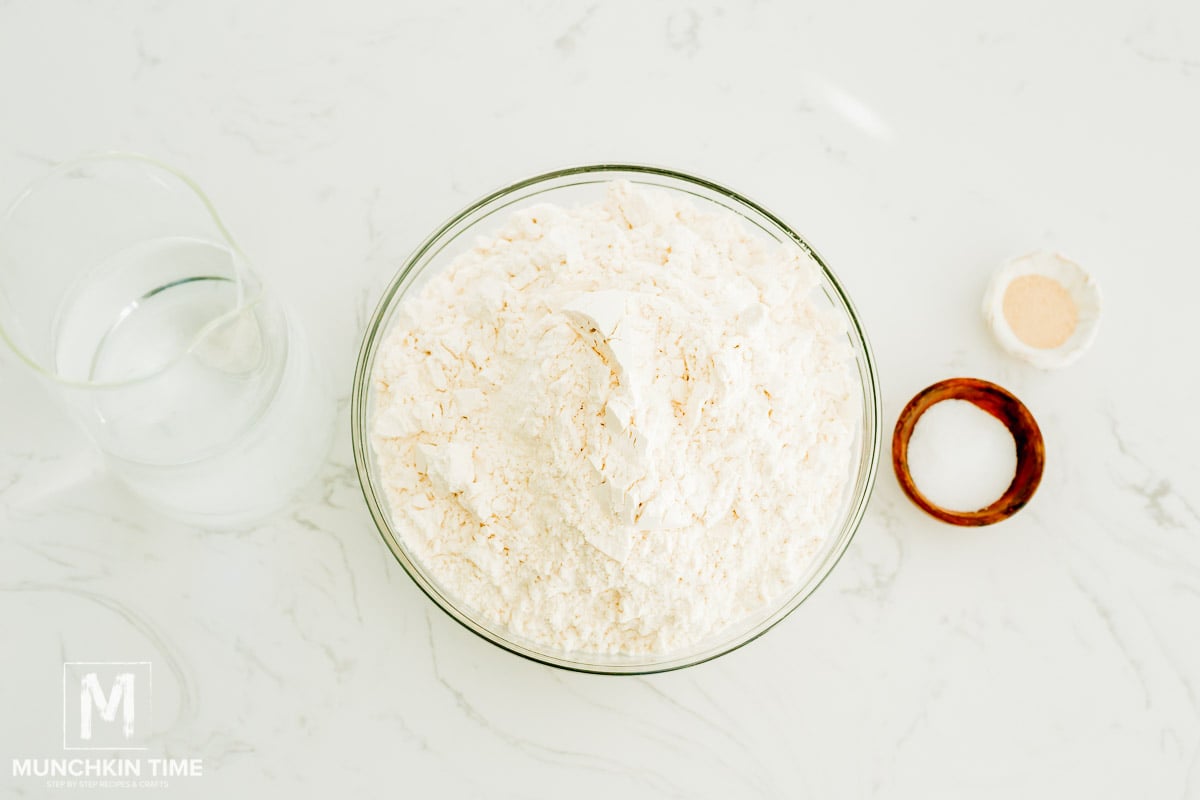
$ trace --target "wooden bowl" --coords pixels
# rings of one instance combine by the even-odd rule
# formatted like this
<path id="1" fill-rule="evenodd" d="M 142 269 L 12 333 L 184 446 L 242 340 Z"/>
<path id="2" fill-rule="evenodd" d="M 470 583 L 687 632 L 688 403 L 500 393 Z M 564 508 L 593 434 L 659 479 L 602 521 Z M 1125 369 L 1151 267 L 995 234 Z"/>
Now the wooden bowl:
<path id="1" fill-rule="evenodd" d="M 1035 493 L 1043 475 L 1045 457 L 1043 437 L 1035 420 L 1025 405 L 1007 390 L 987 381 L 970 378 L 953 378 L 936 383 L 917 394 L 902 411 L 895 427 L 892 444 L 892 460 L 895 473 L 902 489 L 912 502 L 932 516 L 946 523 L 962 526 L 985 526 L 1007 519 L 1026 505 Z M 925 411 L 937 403 L 950 398 L 968 401 L 1000 420 L 1009 430 L 1016 444 L 1017 466 L 1013 479 L 1004 494 L 992 504 L 980 510 L 967 512 L 949 510 L 933 504 L 916 487 L 910 473 L 907 460 L 909 440 L 916 424 Z"/>

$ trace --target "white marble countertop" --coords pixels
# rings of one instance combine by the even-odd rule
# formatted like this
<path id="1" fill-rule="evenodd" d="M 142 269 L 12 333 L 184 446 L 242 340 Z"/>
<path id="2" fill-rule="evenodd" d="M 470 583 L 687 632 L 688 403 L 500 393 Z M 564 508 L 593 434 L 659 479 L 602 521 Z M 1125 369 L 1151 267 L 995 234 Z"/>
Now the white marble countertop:
<path id="1" fill-rule="evenodd" d="M 155 517 L 122 492 L 11 352 L 0 353 L 0 796 L 46 797 L 45 780 L 11 776 L 10 758 L 61 758 L 63 661 L 152 661 L 155 672 L 153 756 L 203 759 L 203 776 L 170 780 L 169 797 L 686 796 L 737 797 L 1200 797 L 1200 424 L 1195 405 L 1200 198 L 1200 5 L 1187 2 L 848 3 L 572 4 L 28 2 L 0 0 L 0 195 L 6 201 L 50 163 L 95 149 L 144 151 L 175 164 L 203 184 L 265 279 L 293 305 L 335 373 L 343 402 L 335 451 L 306 500 L 252 530 L 211 533 Z M 803 608 L 751 646 L 697 668 L 643 679 L 574 675 L 523 661 L 477 639 L 432 607 L 386 551 L 362 502 L 350 456 L 345 402 L 364 318 L 396 264 L 434 225 L 475 197 L 516 178 L 566 164 L 615 159 L 657 163 L 707 176 L 753 197 L 793 224 L 823 252 L 854 296 L 877 350 L 888 425 L 914 392 L 942 377 L 969 375 L 1000 381 L 1031 406 L 1047 435 L 1048 473 L 1031 506 L 1010 521 L 986 530 L 952 530 L 910 507 L 885 465 L 867 517 L 841 565 Z M 978 304 L 989 273 L 1007 257 L 1036 248 L 1059 248 L 1094 270 L 1107 294 L 1106 316 L 1095 348 L 1074 368 L 1043 374 L 1003 356 L 984 330 Z"/>

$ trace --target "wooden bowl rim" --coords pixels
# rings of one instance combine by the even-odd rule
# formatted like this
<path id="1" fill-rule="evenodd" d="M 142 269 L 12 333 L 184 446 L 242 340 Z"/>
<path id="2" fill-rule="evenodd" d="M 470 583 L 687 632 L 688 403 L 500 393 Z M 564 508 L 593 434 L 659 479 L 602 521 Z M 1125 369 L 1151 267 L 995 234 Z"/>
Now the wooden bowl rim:
<path id="1" fill-rule="evenodd" d="M 999 385 L 976 378 L 951 378 L 931 385 L 912 398 L 900 414 L 894 430 L 892 445 L 893 468 L 902 490 L 914 504 L 935 518 L 953 525 L 974 527 L 994 524 L 1012 516 L 1027 504 L 1038 488 L 1044 469 L 1045 454 L 1042 434 L 1031 412 L 1017 397 Z M 1000 420 L 1012 434 L 1017 450 L 1017 466 L 1012 481 L 1002 496 L 985 508 L 968 512 L 949 510 L 934 504 L 919 491 L 912 478 L 907 460 L 909 439 L 920 417 L 930 408 L 940 402 L 953 399 L 968 401 Z"/>

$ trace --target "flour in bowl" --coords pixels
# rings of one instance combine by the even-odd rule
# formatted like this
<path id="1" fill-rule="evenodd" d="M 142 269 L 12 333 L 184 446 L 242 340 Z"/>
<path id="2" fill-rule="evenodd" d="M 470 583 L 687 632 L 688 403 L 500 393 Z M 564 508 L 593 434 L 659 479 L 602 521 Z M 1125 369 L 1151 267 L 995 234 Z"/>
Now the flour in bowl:
<path id="1" fill-rule="evenodd" d="M 450 600 L 489 624 L 556 650 L 611 654 L 669 653 L 694 645 L 791 595 L 837 521 L 852 475 L 861 398 L 854 358 L 841 317 L 817 298 L 820 270 L 801 253 L 753 234 L 731 213 L 709 213 L 661 191 L 617 181 L 600 202 L 571 209 L 541 204 L 518 211 L 493 239 L 483 239 L 403 300 L 376 357 L 372 441 L 394 526 L 410 551 Z"/>

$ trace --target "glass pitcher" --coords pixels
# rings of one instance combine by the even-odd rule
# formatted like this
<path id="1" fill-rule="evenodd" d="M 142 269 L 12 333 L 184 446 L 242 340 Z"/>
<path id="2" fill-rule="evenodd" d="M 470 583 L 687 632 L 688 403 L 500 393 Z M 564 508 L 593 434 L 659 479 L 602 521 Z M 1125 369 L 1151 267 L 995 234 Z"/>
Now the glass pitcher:
<path id="1" fill-rule="evenodd" d="M 193 181 L 172 168 L 140 155 L 114 154 L 83 158 L 60 166 L 22 192 L 0 220 L 0 333 L 23 360 L 49 379 L 57 395 L 103 453 L 119 477 L 148 503 L 184 520 L 215 525 L 240 524 L 281 507 L 322 461 L 329 443 L 333 406 L 298 327 L 263 287 L 208 200 Z"/>

